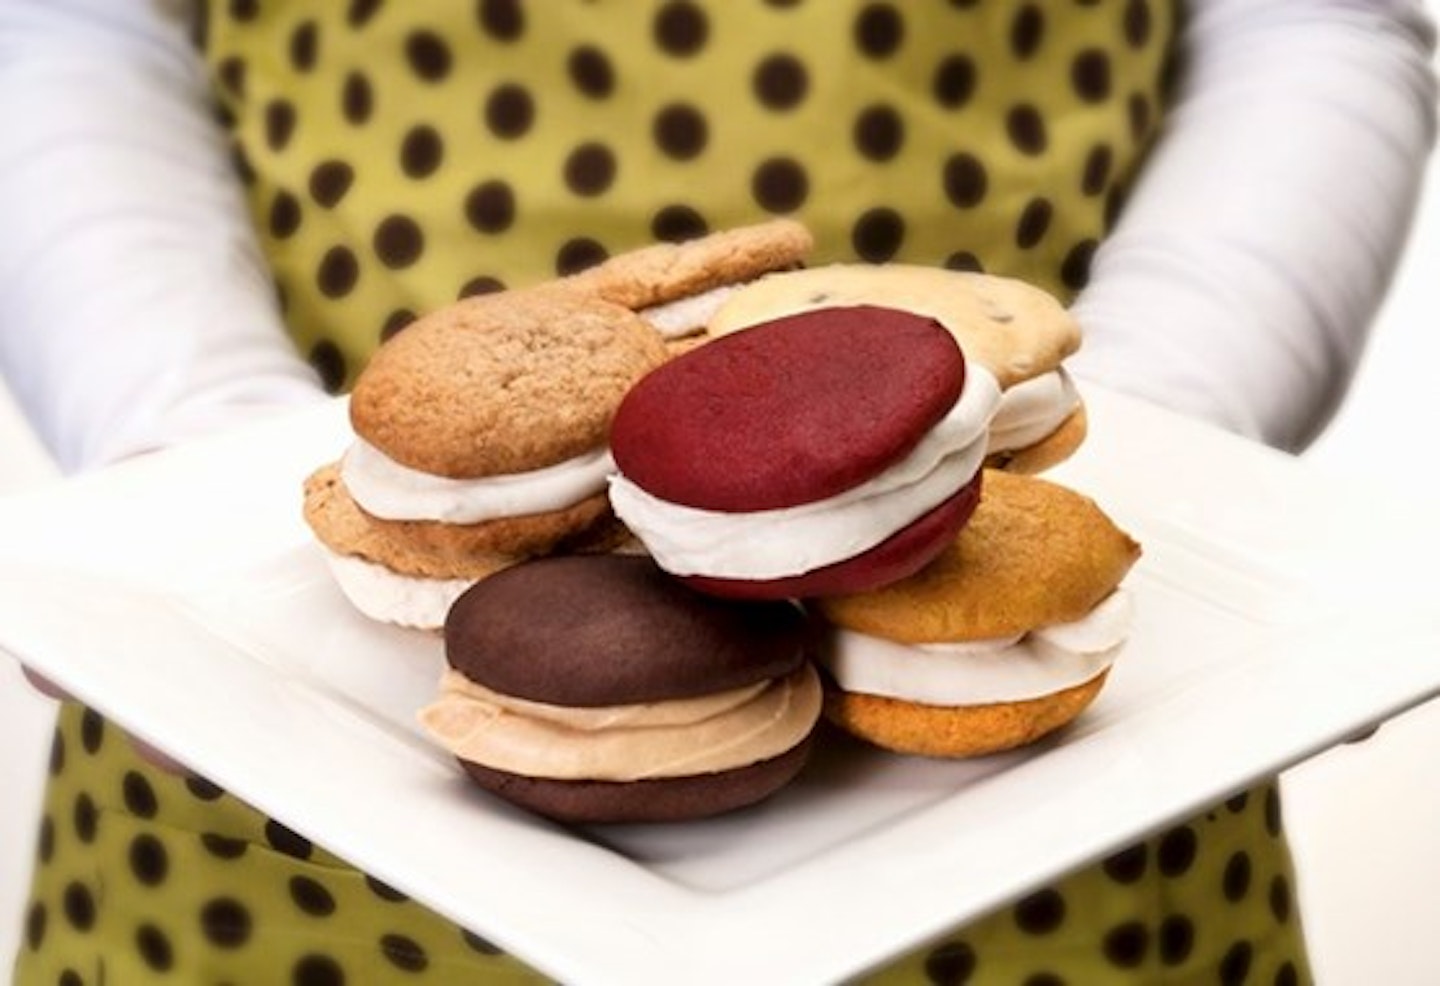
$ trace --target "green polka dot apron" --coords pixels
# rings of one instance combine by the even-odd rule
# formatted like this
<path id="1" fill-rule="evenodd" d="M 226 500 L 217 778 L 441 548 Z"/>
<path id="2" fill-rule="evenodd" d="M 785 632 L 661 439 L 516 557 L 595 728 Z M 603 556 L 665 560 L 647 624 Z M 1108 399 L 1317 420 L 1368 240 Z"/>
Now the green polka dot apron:
<path id="1" fill-rule="evenodd" d="M 1157 126 L 1177 16 L 1167 0 L 770 0 L 390 0 L 209 0 L 198 33 L 295 342 L 336 392 L 349 386 L 374 348 L 420 313 L 461 297 L 572 273 L 622 250 L 786 214 L 804 221 L 818 237 L 814 261 L 895 260 L 1023 276 L 1066 299 L 1084 283 L 1093 251 L 1120 208 L 1127 184 Z M 351 985 L 539 981 L 533 969 L 426 910 L 201 779 L 167 776 L 142 763 L 116 728 L 91 711 L 67 704 L 58 723 L 35 878 L 15 974 L 18 986 L 134 983 Z M 1241 795 L 898 959 L 866 982 L 947 984 L 1308 983 L 1275 786 Z"/>

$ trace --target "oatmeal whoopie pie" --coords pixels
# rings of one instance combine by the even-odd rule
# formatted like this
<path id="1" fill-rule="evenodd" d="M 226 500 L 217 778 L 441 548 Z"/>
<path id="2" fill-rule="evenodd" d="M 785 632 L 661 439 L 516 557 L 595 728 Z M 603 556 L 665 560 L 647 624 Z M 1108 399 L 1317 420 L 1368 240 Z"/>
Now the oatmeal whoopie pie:
<path id="1" fill-rule="evenodd" d="M 606 480 L 613 468 L 608 442 L 612 417 L 628 387 L 668 357 L 660 337 L 630 310 L 587 296 L 536 288 L 468 299 L 423 317 L 382 346 L 357 382 L 348 407 L 356 439 L 340 460 L 316 471 L 305 483 L 305 517 L 321 544 L 342 589 L 363 613 L 383 621 L 438 630 L 453 599 L 472 583 L 524 559 L 560 552 L 609 549 L 624 533 L 608 506 Z"/>
<path id="2" fill-rule="evenodd" d="M 836 264 L 768 275 L 729 296 L 709 322 L 709 336 L 720 337 L 784 315 L 817 308 L 859 304 L 891 307 L 933 317 L 953 333 L 972 367 L 982 367 L 993 375 L 1004 392 L 990 429 L 987 465 L 1022 473 L 1035 474 L 1069 457 L 1081 445 L 1088 429 L 1084 403 L 1062 362 L 1080 346 L 1081 334 L 1077 323 L 1051 294 L 1015 278 L 905 264 Z"/>
<path id="3" fill-rule="evenodd" d="M 451 610 L 444 629 L 448 664 L 438 699 L 421 713 L 422 722 L 478 785 L 533 812 L 571 822 L 677 821 L 734 810 L 766 798 L 788 783 L 804 765 L 822 702 L 818 677 L 806 659 L 806 617 L 787 602 L 740 602 L 705 596 L 678 583 L 643 556 L 550 557 L 513 567 L 466 590 Z"/>
<path id="4" fill-rule="evenodd" d="M 802 267 L 815 242 L 805 226 L 790 219 L 778 219 L 724 230 L 676 243 L 660 243 L 619 254 L 562 282 L 565 287 L 587 293 L 634 310 L 678 351 L 688 348 L 694 338 L 704 331 L 713 313 L 731 294 L 767 274 Z"/>
<path id="5" fill-rule="evenodd" d="M 859 306 L 806 311 L 704 344 L 647 375 L 626 395 L 616 416 L 611 442 L 619 473 L 610 483 L 613 508 L 663 568 L 703 591 L 743 598 L 799 597 L 863 591 L 912 574 L 948 544 L 976 504 L 988 421 L 1000 394 L 991 376 L 971 373 L 953 337 L 933 319 L 893 309 Z"/>
<path id="6" fill-rule="evenodd" d="M 1141 554 L 1140 546 L 1112 522 L 1090 498 L 1046 479 L 987 471 L 982 500 L 968 524 L 944 552 L 916 575 L 873 592 L 819 600 L 816 610 L 830 626 L 819 653 L 827 675 L 825 712 L 830 721 L 856 736 L 892 751 L 940 757 L 978 756 L 1032 743 L 1073 720 L 1098 696 L 1131 628 L 1131 601 L 1122 581 Z"/>

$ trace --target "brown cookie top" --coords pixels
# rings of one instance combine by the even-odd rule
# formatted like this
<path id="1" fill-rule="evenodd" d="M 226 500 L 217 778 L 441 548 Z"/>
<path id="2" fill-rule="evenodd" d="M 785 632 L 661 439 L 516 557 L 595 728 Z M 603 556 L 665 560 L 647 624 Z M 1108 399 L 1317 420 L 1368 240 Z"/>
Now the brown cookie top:
<path id="1" fill-rule="evenodd" d="M 678 243 L 662 243 L 621 254 L 566 280 L 564 285 L 633 309 L 640 309 L 695 295 L 726 285 L 748 282 L 767 273 L 799 266 L 814 246 L 813 236 L 800 222 L 778 219 L 726 230 Z"/>
<path id="2" fill-rule="evenodd" d="M 456 670 L 479 685 L 515 697 L 562 706 L 587 707 L 628 704 L 711 694 L 786 675 L 803 665 L 806 620 L 798 609 L 788 602 L 742 603 L 705 596 L 686 587 L 662 572 L 647 556 L 607 555 L 542 559 L 507 569 L 469 588 L 452 607 L 445 629 L 447 659 Z"/>
<path id="3" fill-rule="evenodd" d="M 677 357 L 639 382 L 623 400 L 612 431 L 612 450 L 621 473 L 646 491 L 671 503 L 718 511 L 754 511 L 792 506 L 830 497 L 870 479 L 907 454 L 955 404 L 963 388 L 965 362 L 951 336 L 935 320 L 891 309 L 852 306 L 799 313 L 707 344 Z"/>
<path id="4" fill-rule="evenodd" d="M 528 471 L 556 464 L 604 444 L 619 399 L 640 376 L 664 362 L 668 354 L 659 336 L 630 310 L 597 299 L 552 289 L 534 289 L 469 298 L 426 315 L 381 346 L 357 382 L 350 400 L 351 423 L 358 435 L 404 466 L 443 477 L 469 478 Z"/>
<path id="5" fill-rule="evenodd" d="M 1053 296 L 1021 280 L 992 275 L 905 264 L 836 264 L 768 275 L 730 296 L 710 322 L 710 335 L 723 336 L 781 316 L 825 306 L 866 304 L 904 309 L 935 318 L 954 334 L 966 356 L 989 369 L 1004 388 L 1055 368 L 1080 345 L 1080 331 L 1076 322 Z"/>
<path id="6" fill-rule="evenodd" d="M 980 504 L 951 546 L 917 574 L 873 592 L 819 600 L 818 605 L 826 617 L 843 628 L 910 643 L 985 639 L 1019 634 L 1040 626 L 1078 620 L 1111 592 L 1141 555 L 1140 545 L 1114 524 L 1092 499 L 1048 480 L 987 469 Z"/>

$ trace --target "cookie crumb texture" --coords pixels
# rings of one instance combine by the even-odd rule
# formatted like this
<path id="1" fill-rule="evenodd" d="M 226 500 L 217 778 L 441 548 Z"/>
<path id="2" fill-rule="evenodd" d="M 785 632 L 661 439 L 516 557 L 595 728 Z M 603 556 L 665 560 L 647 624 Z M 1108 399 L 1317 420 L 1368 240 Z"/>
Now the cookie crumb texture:
<path id="1" fill-rule="evenodd" d="M 416 470 L 450 478 L 472 478 L 524 472 L 547 467 L 604 445 L 619 401 L 638 379 L 667 360 L 667 350 L 658 334 L 626 308 L 552 287 L 470 298 L 427 315 L 382 346 L 357 383 L 349 407 L 354 431 L 396 461 Z"/>

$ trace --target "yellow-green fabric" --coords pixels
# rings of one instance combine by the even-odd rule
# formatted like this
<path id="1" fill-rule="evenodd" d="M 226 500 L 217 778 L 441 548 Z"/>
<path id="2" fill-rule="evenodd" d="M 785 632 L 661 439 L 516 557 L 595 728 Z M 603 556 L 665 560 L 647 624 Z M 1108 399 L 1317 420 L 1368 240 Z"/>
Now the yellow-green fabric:
<path id="1" fill-rule="evenodd" d="M 15 986 L 108 986 L 170 982 L 198 986 L 382 986 L 541 982 L 543 977 L 482 939 L 458 928 L 203 780 L 162 773 L 141 761 L 123 733 L 92 711 L 67 703 L 57 728 L 34 887 L 20 947 Z M 987 986 L 1138 986 L 1153 983 L 1286 986 L 1308 982 L 1276 789 L 1268 786 L 1231 800 L 919 950 L 861 981 L 882 984 L 983 984 Z M 656 980 L 684 982 L 684 970 L 656 970 Z M 476 888 L 476 893 L 506 893 L 497 886 Z M 823 914 L 804 914 L 797 921 L 823 920 Z"/>
<path id="2" fill-rule="evenodd" d="M 804 221 L 818 236 L 814 261 L 897 260 L 1020 275 L 1066 298 L 1085 281 L 1090 261 L 1158 124 L 1177 17 L 1168 0 L 667 0 L 209 0 L 199 35 L 295 341 L 334 390 L 346 388 L 377 345 L 419 313 L 463 296 L 567 274 L 625 249 L 786 214 Z M 72 704 L 63 709 L 16 981 L 19 986 L 94 986 L 153 982 L 312 985 L 531 981 L 527 966 L 403 898 L 211 785 L 162 774 L 140 762 L 114 726 Z M 875 973 L 881 983 L 1083 984 L 1308 982 L 1275 788 L 1265 786 L 1034 894 Z"/>
<path id="3" fill-rule="evenodd" d="M 1084 282 L 1091 257 L 1158 122 L 1176 16 L 1168 0 L 927 0 L 923 2 L 700 0 L 325 0 L 210 0 L 202 41 L 249 185 L 249 199 L 297 341 L 333 389 L 348 386 L 377 342 L 416 315 L 466 294 L 522 285 L 576 270 L 627 248 L 784 215 L 804 221 L 817 236 L 816 263 L 863 258 L 983 269 L 1021 276 L 1064 296 Z"/>

